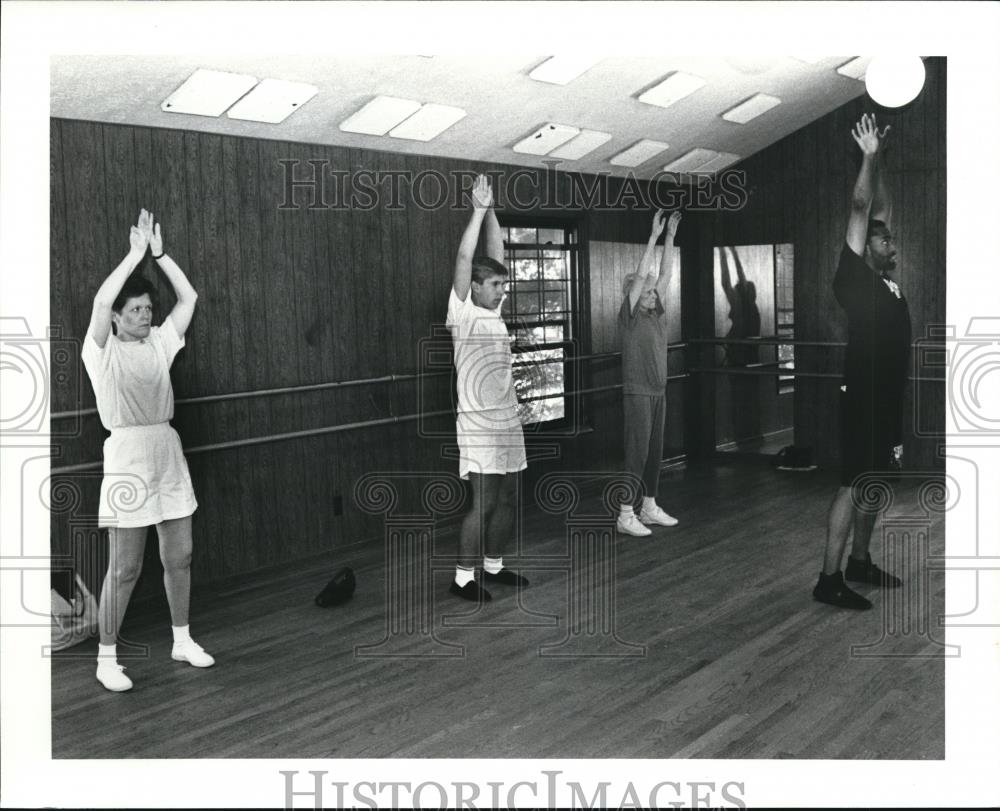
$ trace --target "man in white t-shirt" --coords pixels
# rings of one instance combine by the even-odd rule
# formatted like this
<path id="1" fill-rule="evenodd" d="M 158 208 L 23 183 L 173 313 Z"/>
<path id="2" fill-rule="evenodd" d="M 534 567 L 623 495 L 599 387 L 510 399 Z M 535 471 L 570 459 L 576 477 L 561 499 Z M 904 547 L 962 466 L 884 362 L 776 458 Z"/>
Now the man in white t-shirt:
<path id="1" fill-rule="evenodd" d="M 483 174 L 476 179 L 471 195 L 473 210 L 459 246 L 446 323 L 453 337 L 457 378 L 458 406 L 456 430 L 460 453 L 460 476 L 472 484 L 473 506 L 461 525 L 456 575 L 449 593 L 473 601 L 491 600 L 491 595 L 475 578 L 475 563 L 481 548 L 485 549 L 482 579 L 484 583 L 527 586 L 528 580 L 503 566 L 502 554 L 514 527 L 514 502 L 518 472 L 527 467 L 523 437 L 513 384 L 509 333 L 500 314 L 508 272 L 502 262 L 504 250 L 500 228 L 492 207 L 492 190 Z M 485 220 L 487 257 L 473 255 Z"/>

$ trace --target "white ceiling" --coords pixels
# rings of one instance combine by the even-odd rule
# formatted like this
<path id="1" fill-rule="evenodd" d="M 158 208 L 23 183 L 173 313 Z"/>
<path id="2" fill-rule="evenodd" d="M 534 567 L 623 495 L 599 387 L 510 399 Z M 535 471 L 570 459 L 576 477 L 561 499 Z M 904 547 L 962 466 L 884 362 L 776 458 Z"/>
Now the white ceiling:
<path id="1" fill-rule="evenodd" d="M 788 56 L 729 58 L 716 57 L 606 58 L 565 87 L 531 80 L 527 74 L 548 57 L 490 55 L 489 60 L 455 56 L 248 57 L 60 56 L 51 59 L 51 114 L 56 117 L 168 128 L 537 167 L 546 159 L 514 152 L 511 147 L 543 124 L 554 123 L 611 133 L 613 139 L 580 160 L 561 163 L 562 170 L 625 176 L 631 170 L 608 163 L 608 159 L 643 138 L 666 142 L 670 149 L 633 170 L 638 178 L 650 178 L 666 164 L 695 147 L 708 148 L 747 157 L 865 92 L 863 82 L 837 74 L 836 69 L 852 57 L 826 57 L 811 65 Z M 268 78 L 311 83 L 319 88 L 319 93 L 279 125 L 163 112 L 159 105 L 198 68 L 245 73 L 260 79 Z M 468 116 L 428 143 L 342 132 L 337 126 L 378 94 L 461 107 Z M 639 94 L 678 69 L 707 79 L 707 85 L 666 109 L 638 102 Z M 779 98 L 783 103 L 747 124 L 729 123 L 720 114 L 760 91 Z"/>

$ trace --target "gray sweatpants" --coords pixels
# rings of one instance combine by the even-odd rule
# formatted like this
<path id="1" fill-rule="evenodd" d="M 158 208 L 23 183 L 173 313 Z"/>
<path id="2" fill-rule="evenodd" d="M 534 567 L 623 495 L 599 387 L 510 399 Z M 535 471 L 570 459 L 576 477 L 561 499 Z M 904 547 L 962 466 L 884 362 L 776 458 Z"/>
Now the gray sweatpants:
<path id="1" fill-rule="evenodd" d="M 656 498 L 662 460 L 666 405 L 665 393 L 658 396 L 624 394 L 625 471 L 643 479 L 646 496 Z"/>

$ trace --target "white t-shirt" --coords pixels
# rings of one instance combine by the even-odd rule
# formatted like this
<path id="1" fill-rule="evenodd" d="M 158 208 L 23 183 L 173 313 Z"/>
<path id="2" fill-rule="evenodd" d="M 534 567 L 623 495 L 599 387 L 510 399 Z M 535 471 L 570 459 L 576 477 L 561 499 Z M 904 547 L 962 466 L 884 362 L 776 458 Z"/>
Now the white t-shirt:
<path id="1" fill-rule="evenodd" d="M 471 290 L 463 302 L 451 288 L 446 324 L 453 336 L 455 363 L 457 373 L 458 409 L 459 413 L 494 412 L 491 422 L 495 422 L 499 412 L 512 424 L 520 425 L 517 415 L 517 400 L 513 384 L 510 344 L 511 340 L 506 325 L 500 315 L 500 308 L 490 310 L 473 304 Z"/>
<path id="2" fill-rule="evenodd" d="M 151 327 L 149 337 L 139 341 L 122 341 L 110 333 L 102 349 L 89 331 L 84 341 L 81 355 L 92 384 L 101 421 L 107 430 L 168 422 L 173 418 L 174 402 L 169 370 L 176 355 L 186 342 L 178 333 L 169 315 L 161 327 Z"/>

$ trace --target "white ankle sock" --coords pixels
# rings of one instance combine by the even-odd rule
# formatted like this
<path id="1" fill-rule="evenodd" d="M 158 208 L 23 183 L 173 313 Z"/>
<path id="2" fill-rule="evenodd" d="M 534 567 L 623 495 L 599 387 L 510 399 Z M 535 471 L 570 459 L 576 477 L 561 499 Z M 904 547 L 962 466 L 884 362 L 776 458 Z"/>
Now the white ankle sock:
<path id="1" fill-rule="evenodd" d="M 485 571 L 491 574 L 497 574 L 503 569 L 503 561 L 502 557 L 496 557 L 496 558 L 485 556 L 483 567 Z"/>
<path id="2" fill-rule="evenodd" d="M 116 643 L 108 645 L 100 644 L 98 646 L 98 662 L 116 663 Z"/>
<path id="3" fill-rule="evenodd" d="M 182 626 L 172 626 L 173 638 L 174 644 L 189 641 L 191 640 L 189 625 Z"/>
<path id="4" fill-rule="evenodd" d="M 654 497 L 644 497 L 642 507 L 643 510 L 651 510 L 657 506 Z"/>
<path id="5" fill-rule="evenodd" d="M 633 507 L 630 505 L 622 505 L 620 514 L 622 518 L 633 514 Z"/>
<path id="6" fill-rule="evenodd" d="M 474 568 L 458 566 L 456 568 L 455 582 L 459 587 L 463 587 L 468 583 L 474 581 Z"/>

